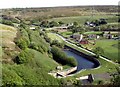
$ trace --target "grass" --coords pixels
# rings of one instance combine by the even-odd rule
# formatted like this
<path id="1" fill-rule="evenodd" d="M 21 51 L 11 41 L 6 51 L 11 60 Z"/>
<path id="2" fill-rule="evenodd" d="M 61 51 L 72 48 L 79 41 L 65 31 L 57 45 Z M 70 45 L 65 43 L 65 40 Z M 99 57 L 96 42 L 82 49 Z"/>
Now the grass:
<path id="1" fill-rule="evenodd" d="M 59 40 L 57 41 L 62 42 L 64 41 L 55 34 L 53 33 L 47 33 L 48 37 L 52 39 L 50 40 Z"/>
<path id="2" fill-rule="evenodd" d="M 90 44 L 84 45 L 81 46 L 87 47 L 87 48 L 92 50 L 97 47 L 99 47 L 103 48 L 104 52 L 102 55 L 106 57 L 111 60 L 116 61 L 117 61 L 119 56 L 118 57 L 119 52 L 117 46 L 118 48 L 118 40 L 96 40 L 96 44 L 94 45 Z"/>
<path id="3" fill-rule="evenodd" d="M 117 48 L 112 45 L 117 44 L 118 44 L 118 40 L 98 40 L 95 47 L 99 46 L 103 48 L 104 50 L 104 54 L 102 55 L 104 55 L 110 59 L 114 60 L 115 62 L 118 58 L 118 53 L 119 55 L 118 50 L 118 48 Z"/>
<path id="4" fill-rule="evenodd" d="M 3 55 L 2 51 L 2 47 L 0 45 L 0 60 L 2 57 L 2 53 Z"/>
<path id="5" fill-rule="evenodd" d="M 56 68 L 59 64 L 53 60 L 53 59 L 48 57 L 48 55 L 44 53 L 44 54 L 41 53 L 37 51 L 32 49 L 28 49 L 30 52 L 34 54 L 35 60 L 39 60 L 39 64 L 41 65 L 38 65 L 42 67 L 40 68 L 45 68 L 45 71 L 47 68 L 47 71 L 51 70 Z M 34 61 L 34 60 L 33 59 L 33 61 Z"/>
<path id="6" fill-rule="evenodd" d="M 0 46 L 8 47 L 13 48 L 14 46 L 14 42 L 13 41 L 16 36 L 17 30 L 16 28 L 6 25 L 0 24 L 0 33 L 3 35 L 0 35 L 0 41 L 2 41 L 2 43 L 0 43 Z"/>
<path id="7" fill-rule="evenodd" d="M 71 34 L 72 36 L 72 32 L 71 31 L 67 31 L 65 32 L 61 32 L 60 34 L 65 37 L 70 37 Z"/>
<path id="8" fill-rule="evenodd" d="M 91 32 L 86 32 L 83 34 L 102 34 L 102 32 L 100 31 L 95 31 L 97 32 L 93 31 L 89 31 Z"/>
<path id="9" fill-rule="evenodd" d="M 81 16 L 67 17 L 62 17 L 50 19 L 50 20 L 57 21 L 55 22 L 63 21 L 64 23 L 75 22 L 75 21 L 79 23 L 80 24 L 84 24 L 86 20 L 92 21 L 97 20 L 99 20 L 101 18 L 109 19 L 107 21 L 110 23 L 117 22 L 118 19 L 119 18 L 114 15 L 101 15 L 103 16 L 99 15 L 97 15 L 95 16 L 91 17 L 93 16 Z"/>

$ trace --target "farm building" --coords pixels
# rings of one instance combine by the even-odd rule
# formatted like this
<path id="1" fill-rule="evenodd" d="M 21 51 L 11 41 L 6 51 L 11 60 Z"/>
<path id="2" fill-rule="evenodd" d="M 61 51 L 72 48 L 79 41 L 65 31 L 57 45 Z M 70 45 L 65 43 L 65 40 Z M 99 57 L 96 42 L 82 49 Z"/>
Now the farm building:
<path id="1" fill-rule="evenodd" d="M 37 28 L 33 27 L 30 27 L 30 30 L 35 30 Z"/>
<path id="2" fill-rule="evenodd" d="M 89 43 L 88 40 L 84 39 L 83 39 L 78 43 L 83 44 L 88 44 Z"/>
<path id="3" fill-rule="evenodd" d="M 74 34 L 70 37 L 77 40 L 81 39 L 80 38 L 80 34 Z"/>

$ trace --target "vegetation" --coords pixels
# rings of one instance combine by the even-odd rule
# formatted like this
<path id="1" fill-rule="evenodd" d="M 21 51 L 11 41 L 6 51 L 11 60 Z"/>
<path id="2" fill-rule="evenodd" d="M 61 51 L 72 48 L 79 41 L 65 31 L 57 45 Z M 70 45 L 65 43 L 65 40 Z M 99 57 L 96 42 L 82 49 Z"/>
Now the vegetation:
<path id="1" fill-rule="evenodd" d="M 118 73 L 113 74 L 112 83 L 114 85 L 119 85 L 120 83 L 120 68 L 116 68 L 117 72 Z"/>
<path id="2" fill-rule="evenodd" d="M 118 45 L 118 41 L 116 40 L 108 40 L 110 41 L 106 40 L 100 40 L 96 41 L 96 44 L 93 48 L 93 49 L 99 46 L 100 47 L 103 49 L 104 49 L 104 54 L 103 52 L 100 54 L 114 61 L 118 62 L 118 58 L 119 60 L 118 55 L 119 53 L 118 48 L 114 47 L 114 44 Z M 112 50 L 111 51 L 111 49 L 112 49 Z M 114 54 L 114 55 L 113 56 L 113 54 Z"/>
<path id="3" fill-rule="evenodd" d="M 97 47 L 92 51 L 95 53 L 97 58 L 99 58 L 100 55 L 104 53 L 104 51 L 101 47 Z"/>
<path id="4" fill-rule="evenodd" d="M 66 57 L 68 56 L 64 53 L 65 52 L 60 49 L 60 48 L 53 46 L 55 47 L 52 47 L 51 51 L 53 55 L 53 59 L 62 64 L 65 65 L 67 64 L 71 66 L 76 66 L 77 64 L 77 60 L 76 62 L 75 58 L 71 57 Z"/>
<path id="5" fill-rule="evenodd" d="M 18 45 L 21 49 L 19 55 L 18 53 L 14 59 L 12 56 L 11 60 L 13 60 L 13 63 L 11 65 L 9 62 L 5 63 L 3 63 L 2 68 L 3 75 L 2 76 L 3 80 L 2 85 L 7 86 L 27 85 L 59 85 L 61 84 L 59 80 L 49 75 L 48 76 L 48 72 L 55 69 L 58 65 L 59 64 L 50 58 L 49 59 L 49 55 L 51 54 L 47 53 L 49 48 L 48 49 L 48 45 L 45 41 L 44 38 L 42 38 L 39 34 L 39 32 L 35 31 L 29 31 L 26 26 L 26 28 L 24 29 L 20 29 L 20 31 L 17 38 L 26 38 L 22 40 L 18 39 L 15 39 L 16 45 Z M 41 47 L 35 50 L 31 48 L 30 44 L 31 42 L 35 42 L 38 47 Z M 28 43 L 26 44 L 21 44 L 24 42 L 23 41 Z M 26 48 L 20 47 L 24 45 L 24 46 Z M 3 61 L 5 59 L 4 57 Z M 12 53 L 15 51 L 11 52 Z M 3 47 L 2 48 L 3 50 Z"/>
<path id="6" fill-rule="evenodd" d="M 72 66 L 73 67 L 77 65 L 76 59 L 72 57 L 68 57 L 61 48 L 64 48 L 64 44 L 65 45 L 69 46 L 79 51 L 91 56 L 96 56 L 83 49 L 85 47 L 86 49 L 91 48 L 91 51 L 95 52 L 97 57 L 100 55 L 107 57 L 107 58 L 116 62 L 119 62 L 118 58 L 119 50 L 118 52 L 119 46 L 118 40 L 100 40 L 103 39 L 104 38 L 99 38 L 101 39 L 95 41 L 94 45 L 83 45 L 79 44 L 73 40 L 68 40 L 68 41 L 78 45 L 76 46 L 69 43 L 65 42 L 59 37 L 55 34 L 49 32 L 54 32 L 58 33 L 69 39 L 69 38 L 72 34 L 77 33 L 86 35 L 85 37 L 89 34 L 94 34 L 103 36 L 104 32 L 102 31 L 118 31 L 118 22 L 120 22 L 120 20 L 119 15 L 116 15 L 118 10 L 116 6 L 93 6 L 95 7 L 94 11 L 96 12 L 91 14 L 90 14 L 92 6 L 86 6 L 82 7 L 76 6 L 78 7 L 73 7 L 43 8 L 26 8 L 26 10 L 22 9 L 23 8 L 3 9 L 2 12 L 3 14 L 1 15 L 2 21 L 0 21 L 0 25 L 1 29 L 0 28 L 0 33 L 2 33 L 2 36 L 0 36 L 0 40 L 2 40 L 2 43 L 0 43 L 0 57 L 1 55 L 0 61 L 2 61 L 2 73 L 3 71 L 2 78 L 2 85 L 7 87 L 10 86 L 16 86 L 20 85 L 27 86 L 35 85 L 36 86 L 38 85 L 42 86 L 46 85 L 51 86 L 55 85 L 56 86 L 61 86 L 74 85 L 76 86 L 81 85 L 81 81 L 76 81 L 76 79 L 74 78 L 90 74 L 97 74 L 106 73 L 113 74 L 113 80 L 112 78 L 111 84 L 116 85 L 116 84 L 120 84 L 119 74 L 119 69 L 115 69 L 119 65 L 107 61 L 101 58 L 97 58 L 100 62 L 101 66 L 99 68 L 93 69 L 88 69 L 79 73 L 75 74 L 74 76 L 61 79 L 60 79 L 55 78 L 47 73 L 55 70 L 57 66 L 62 65 L 64 66 L 62 67 L 68 67 Z M 63 29 L 59 29 L 49 30 L 53 27 L 57 27 L 58 26 L 69 26 L 69 28 L 65 30 Z M 95 83 L 100 84 L 104 84 L 104 79 L 97 79 Z M 36 27 L 36 29 L 31 31 L 30 26 L 32 26 Z M 90 26 L 87 22 L 94 24 L 96 26 Z M 17 29 L 12 27 L 11 26 L 17 27 Z M 118 37 L 119 36 L 115 34 L 114 36 Z M 118 72 L 114 74 L 113 73 L 117 71 Z M 90 32 L 92 31 L 97 31 L 95 32 Z M 18 14 L 18 17 L 14 17 L 17 16 Z M 87 40 L 89 40 L 88 37 Z M 5 25 L 10 25 L 8 26 Z M 73 25 L 71 26 L 68 25 Z"/>

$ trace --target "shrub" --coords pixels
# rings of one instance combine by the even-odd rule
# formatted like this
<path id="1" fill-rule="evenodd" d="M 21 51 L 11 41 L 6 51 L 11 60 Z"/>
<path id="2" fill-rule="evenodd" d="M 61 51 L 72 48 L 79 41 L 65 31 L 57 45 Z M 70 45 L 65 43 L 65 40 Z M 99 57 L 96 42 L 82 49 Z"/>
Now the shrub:
<path id="1" fill-rule="evenodd" d="M 60 48 L 53 46 L 51 50 L 51 51 L 53 55 L 53 59 L 58 62 L 64 65 L 69 64 L 67 65 L 76 66 L 77 64 L 77 63 L 75 59 L 76 58 L 70 57 L 69 57 L 64 53 L 65 52 L 60 49 Z"/>
<path id="2" fill-rule="evenodd" d="M 29 63 L 32 59 L 33 57 L 34 59 L 34 54 L 30 52 L 29 51 L 27 48 L 26 50 L 22 50 L 19 55 L 15 58 L 15 62 L 18 64 L 22 64 Z"/>
<path id="3" fill-rule="evenodd" d="M 22 37 L 16 42 L 17 46 L 19 46 L 22 50 L 23 48 L 23 50 L 27 48 L 28 46 L 26 38 Z"/>
<path id="4" fill-rule="evenodd" d="M 74 57 L 68 57 L 67 62 L 69 65 L 76 66 L 77 64 L 77 62 Z"/>
<path id="5" fill-rule="evenodd" d="M 54 45 L 61 48 L 64 48 L 64 42 L 60 42 L 57 40 L 53 40 L 51 44 L 51 46 Z"/>
<path id="6" fill-rule="evenodd" d="M 17 75 L 14 70 L 11 70 L 6 67 L 2 68 L 2 85 L 7 87 L 11 86 L 12 87 L 13 86 L 22 85 L 23 81 L 22 78 Z"/>
<path id="7" fill-rule="evenodd" d="M 29 46 L 29 47 L 38 51 L 42 53 L 44 52 L 48 52 L 49 48 L 49 46 L 44 39 L 40 36 L 39 32 L 35 31 L 31 32 L 30 32 L 29 36 L 30 38 L 30 42 L 31 42 Z"/>

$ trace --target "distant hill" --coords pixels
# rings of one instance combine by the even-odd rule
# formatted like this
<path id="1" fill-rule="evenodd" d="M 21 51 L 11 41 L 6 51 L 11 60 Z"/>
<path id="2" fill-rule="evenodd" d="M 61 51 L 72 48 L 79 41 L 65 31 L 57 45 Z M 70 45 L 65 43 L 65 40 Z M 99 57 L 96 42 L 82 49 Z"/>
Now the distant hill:
<path id="1" fill-rule="evenodd" d="M 48 7 L 44 8 L 46 7 L 42 8 L 19 8 L 7 9 L 3 9 L 3 14 L 16 17 L 25 18 L 40 18 L 40 19 L 57 17 L 76 16 L 87 15 L 91 15 L 92 13 L 97 15 L 102 14 L 114 14 L 116 13 L 117 15 L 118 10 L 118 6 L 112 5 L 103 5 L 99 6 L 95 5 L 97 6 L 76 6 L 60 7 Z"/>

